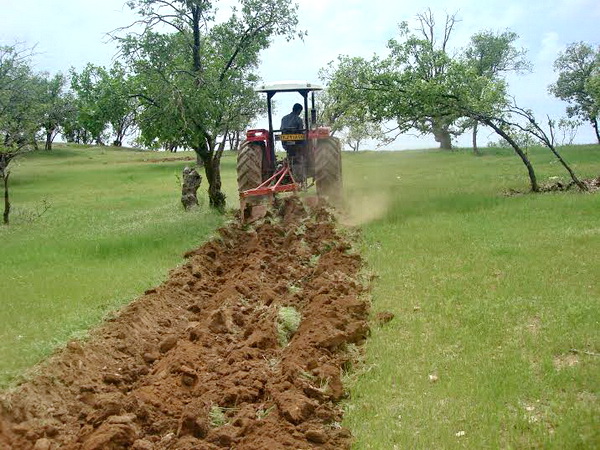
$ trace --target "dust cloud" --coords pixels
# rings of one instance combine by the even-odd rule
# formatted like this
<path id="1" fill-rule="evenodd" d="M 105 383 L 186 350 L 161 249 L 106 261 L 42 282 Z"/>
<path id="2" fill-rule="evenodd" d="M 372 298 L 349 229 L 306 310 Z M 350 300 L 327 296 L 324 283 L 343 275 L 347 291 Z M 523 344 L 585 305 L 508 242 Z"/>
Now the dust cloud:
<path id="1" fill-rule="evenodd" d="M 392 200 L 390 194 L 380 193 L 372 194 L 358 195 L 354 194 L 346 199 L 344 210 L 340 218 L 340 222 L 347 226 L 357 226 L 365 224 L 378 219 L 384 216 L 391 206 Z"/>

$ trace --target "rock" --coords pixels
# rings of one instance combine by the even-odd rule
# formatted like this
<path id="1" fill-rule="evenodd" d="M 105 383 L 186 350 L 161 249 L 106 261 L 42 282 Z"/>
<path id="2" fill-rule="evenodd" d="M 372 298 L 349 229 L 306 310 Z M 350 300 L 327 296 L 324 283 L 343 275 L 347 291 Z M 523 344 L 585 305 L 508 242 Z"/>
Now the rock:
<path id="1" fill-rule="evenodd" d="M 176 346 L 178 339 L 176 335 L 168 335 L 159 345 L 159 349 L 161 353 L 165 353 L 167 352 Z"/>
<path id="2" fill-rule="evenodd" d="M 327 442 L 328 438 L 327 434 L 322 430 L 314 429 L 308 429 L 310 430 L 306 431 L 305 436 L 308 441 L 320 444 Z"/>
<path id="3" fill-rule="evenodd" d="M 302 393 L 290 391 L 286 391 L 276 396 L 275 401 L 279 410 L 285 419 L 294 424 L 297 425 L 307 420 L 312 415 L 316 408 L 316 403 L 308 398 Z"/>
<path id="4" fill-rule="evenodd" d="M 132 424 L 116 424 L 104 423 L 83 443 L 82 450 L 102 450 L 111 449 L 130 448 L 137 439 L 137 430 Z"/>
<path id="5" fill-rule="evenodd" d="M 386 311 L 384 312 L 380 312 L 376 314 L 376 320 L 377 322 L 380 326 L 389 322 L 394 319 L 395 315 L 390 312 Z"/>
<path id="6" fill-rule="evenodd" d="M 50 450 L 52 447 L 52 441 L 46 438 L 41 438 L 36 441 L 36 442 L 33 448 L 33 450 Z"/>
<path id="7" fill-rule="evenodd" d="M 133 443 L 132 450 L 152 450 L 154 449 L 154 445 L 150 441 L 143 439 L 138 439 Z"/>
<path id="8" fill-rule="evenodd" d="M 120 374 L 114 373 L 107 373 L 103 375 L 103 381 L 108 384 L 114 384 L 116 385 L 121 383 L 122 381 L 122 377 Z"/>
<path id="9" fill-rule="evenodd" d="M 158 352 L 145 352 L 142 357 L 146 363 L 150 364 L 157 360 L 160 356 Z"/>
<path id="10" fill-rule="evenodd" d="M 114 424 L 130 424 L 135 421 L 137 415 L 133 414 L 126 414 L 124 415 L 112 416 L 107 419 L 107 423 Z"/>
<path id="11" fill-rule="evenodd" d="M 214 333 L 227 333 L 230 331 L 227 322 L 226 316 L 222 310 L 218 310 L 211 316 L 211 320 L 208 326 L 209 330 Z"/>

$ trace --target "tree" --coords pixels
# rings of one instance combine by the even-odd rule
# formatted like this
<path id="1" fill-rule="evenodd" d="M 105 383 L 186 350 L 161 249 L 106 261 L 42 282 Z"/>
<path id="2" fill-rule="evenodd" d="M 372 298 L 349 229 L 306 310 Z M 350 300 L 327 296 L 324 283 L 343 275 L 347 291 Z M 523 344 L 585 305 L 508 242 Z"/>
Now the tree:
<path id="1" fill-rule="evenodd" d="M 36 115 L 36 92 L 31 69 L 29 63 L 30 50 L 12 46 L 0 46 L 0 176 L 3 182 L 4 194 L 3 224 L 8 225 L 11 206 L 9 192 L 10 163 L 18 156 L 32 147 L 35 140 L 35 134 L 39 125 Z"/>
<path id="2" fill-rule="evenodd" d="M 252 87 L 258 80 L 256 73 L 260 52 L 268 47 L 275 36 L 284 36 L 289 40 L 296 36 L 297 16 L 297 5 L 284 0 L 241 0 L 224 23 L 215 23 L 215 12 L 211 0 L 130 0 L 127 5 L 138 12 L 144 30 L 141 35 L 130 34 L 119 39 L 122 52 L 135 75 L 137 82 L 136 98 L 141 102 L 140 123 L 142 139 L 148 141 L 158 140 L 165 142 L 172 141 L 195 150 L 198 159 L 204 167 L 207 182 L 210 205 L 220 209 L 225 206 L 225 197 L 221 190 L 220 161 L 226 137 L 230 131 L 238 130 L 241 121 L 253 118 L 258 111 L 254 109 L 257 96 Z M 219 135 L 224 139 L 217 145 Z M 166 27 L 171 33 L 162 32 Z"/>
<path id="3" fill-rule="evenodd" d="M 427 85 L 427 91 L 422 93 L 427 97 L 440 91 L 447 83 L 447 70 L 451 62 L 451 58 L 448 53 L 448 46 L 451 35 L 457 22 L 456 15 L 446 15 L 443 31 L 440 38 L 433 13 L 430 9 L 416 16 L 419 23 L 418 35 L 410 34 L 406 22 L 400 25 L 400 39 L 391 39 L 388 44 L 390 55 L 384 63 L 391 72 L 392 78 L 404 86 Z M 440 148 L 447 149 L 452 149 L 451 135 L 462 134 L 462 129 L 456 127 L 456 121 L 460 118 L 452 115 L 441 115 L 430 109 L 428 114 L 413 114 L 411 100 L 401 102 L 400 107 L 395 110 L 400 131 L 405 131 L 411 128 L 418 130 L 421 134 L 433 134 L 436 141 L 440 143 Z"/>
<path id="4" fill-rule="evenodd" d="M 483 31 L 475 34 L 471 37 L 469 45 L 463 54 L 466 61 L 474 70 L 478 76 L 484 76 L 494 80 L 500 78 L 504 73 L 511 72 L 520 73 L 531 70 L 531 65 L 526 59 L 526 50 L 516 48 L 514 44 L 519 37 L 516 33 L 509 31 L 505 31 L 501 33 L 497 33 L 490 31 Z M 472 138 L 474 152 L 479 155 L 477 144 L 477 122 L 473 122 L 472 127 L 473 131 Z"/>
<path id="5" fill-rule="evenodd" d="M 589 94 L 593 102 L 593 110 L 600 111 L 600 64 L 593 70 L 592 74 L 586 82 L 585 86 L 586 90 Z"/>
<path id="6" fill-rule="evenodd" d="M 51 150 L 53 141 L 60 131 L 61 127 L 66 121 L 72 106 L 65 92 L 67 81 L 66 77 L 59 73 L 50 78 L 48 74 L 41 74 L 35 78 L 38 91 L 37 95 L 38 99 L 37 105 L 40 123 L 40 125 L 45 136 L 45 150 Z"/>
<path id="7" fill-rule="evenodd" d="M 324 80 L 330 79 L 330 83 L 325 90 L 319 92 L 316 99 L 316 106 L 318 113 L 318 124 L 329 127 L 332 136 L 337 133 L 341 134 L 343 141 L 350 146 L 352 150 L 358 151 L 362 142 L 369 139 L 386 141 L 386 137 L 381 128 L 380 124 L 369 119 L 368 112 L 360 99 L 352 98 L 352 94 L 345 90 L 345 83 L 340 74 L 334 77 L 330 71 L 332 65 L 327 69 L 321 69 L 319 77 Z M 343 77 L 351 77 L 354 71 L 345 71 Z"/>
<path id="8" fill-rule="evenodd" d="M 448 43 L 457 20 L 454 15 L 447 15 L 440 38 L 431 9 L 417 16 L 419 24 L 418 35 L 410 32 L 406 22 L 399 24 L 399 39 L 391 39 L 388 43 L 389 56 L 382 58 L 375 56 L 369 61 L 362 58 L 340 56 L 336 64 L 331 64 L 325 74 L 330 92 L 339 104 L 353 104 L 354 111 L 359 111 L 371 121 L 377 123 L 388 121 L 395 121 L 397 125 L 387 133 L 397 132 L 397 135 L 416 129 L 420 134 L 433 134 L 440 147 L 446 149 L 452 149 L 452 135 L 460 134 L 463 130 L 457 123 L 460 117 L 447 111 L 440 115 L 437 109 L 431 107 L 437 97 L 452 87 L 447 73 L 453 59 L 448 55 Z"/>
<path id="9" fill-rule="evenodd" d="M 554 64 L 555 70 L 559 72 L 558 80 L 553 84 L 549 86 L 549 92 L 558 98 L 568 103 L 567 112 L 568 117 L 578 117 L 583 121 L 591 123 L 594 129 L 598 143 L 600 143 L 600 131 L 598 127 L 598 119 L 600 112 L 600 105 L 595 88 L 594 77 L 597 77 L 600 70 L 600 47 L 594 48 L 589 44 L 582 42 L 570 44 L 565 51 L 560 53 Z"/>
<path id="10" fill-rule="evenodd" d="M 65 108 L 63 122 L 61 128 L 61 133 L 68 143 L 89 144 L 93 142 L 93 138 L 89 132 L 81 122 L 81 117 L 79 113 L 79 102 L 74 93 L 69 92 L 64 96 Z"/>
<path id="11" fill-rule="evenodd" d="M 115 137 L 113 145 L 121 146 L 124 138 L 134 123 L 137 102 L 132 93 L 134 81 L 128 75 L 124 67 L 118 61 L 108 71 L 106 68 L 89 64 L 79 74 L 72 70 L 72 88 L 76 92 L 78 101 L 78 121 L 91 135 L 97 144 L 104 144 L 105 135 L 110 124 L 112 133 Z"/>
<path id="12" fill-rule="evenodd" d="M 354 121 L 347 124 L 342 133 L 342 141 L 350 147 L 354 151 L 359 151 L 362 144 L 368 140 L 381 140 L 385 141 L 385 137 L 379 124 L 371 122 Z"/>

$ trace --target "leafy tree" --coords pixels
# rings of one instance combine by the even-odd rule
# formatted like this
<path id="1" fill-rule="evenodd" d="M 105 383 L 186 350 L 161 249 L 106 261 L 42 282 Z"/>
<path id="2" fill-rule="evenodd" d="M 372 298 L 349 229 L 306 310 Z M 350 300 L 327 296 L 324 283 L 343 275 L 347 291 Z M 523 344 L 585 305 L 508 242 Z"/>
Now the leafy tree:
<path id="1" fill-rule="evenodd" d="M 99 144 L 104 144 L 104 140 L 109 124 L 115 137 L 113 145 L 120 147 L 125 136 L 134 123 L 137 102 L 131 92 L 133 88 L 133 81 L 128 76 L 124 67 L 117 62 L 108 71 L 106 68 L 89 64 L 79 74 L 72 70 L 72 88 L 77 93 L 79 121 L 81 126 L 90 133 L 93 139 Z"/>
<path id="2" fill-rule="evenodd" d="M 67 84 L 67 78 L 63 75 L 59 73 L 50 78 L 47 74 L 41 74 L 35 78 L 38 91 L 37 95 L 38 101 L 37 105 L 40 124 L 45 136 L 45 150 L 51 150 L 53 141 L 60 131 L 62 126 L 66 121 L 70 111 L 71 105 L 65 91 Z"/>
<path id="3" fill-rule="evenodd" d="M 72 92 L 68 92 L 64 97 L 65 107 L 63 122 L 61 128 L 61 133 L 67 142 L 82 144 L 89 144 L 93 142 L 93 139 L 91 135 L 80 120 L 79 107 L 80 102 Z"/>
<path id="4" fill-rule="evenodd" d="M 448 43 L 456 22 L 456 17 L 447 14 L 441 38 L 439 39 L 433 14 L 429 10 L 417 16 L 420 26 L 418 35 L 410 32 L 406 22 L 400 24 L 398 39 L 391 39 L 388 43 L 389 56 L 382 58 L 375 56 L 370 60 L 354 57 L 342 56 L 326 70 L 322 72 L 328 83 L 329 93 L 336 99 L 336 105 L 340 105 L 342 110 L 349 107 L 356 117 L 376 123 L 393 120 L 397 125 L 394 129 L 388 130 L 388 134 L 395 132 L 399 135 L 413 129 L 422 134 L 433 134 L 441 148 L 452 149 L 452 135 L 460 134 L 463 130 L 457 123 L 460 117 L 449 110 L 442 113 L 432 106 L 440 95 L 452 89 L 452 81 L 447 74 L 453 60 L 448 53 Z"/>
<path id="5" fill-rule="evenodd" d="M 354 151 L 359 151 L 363 143 L 368 140 L 382 141 L 386 141 L 386 138 L 379 124 L 371 122 L 354 121 L 356 122 L 350 122 L 342 132 L 342 141 L 350 147 Z"/>
<path id="6" fill-rule="evenodd" d="M 587 81 L 585 86 L 586 90 L 589 94 L 593 102 L 593 109 L 600 112 L 600 63 L 594 70 L 590 77 Z"/>
<path id="7" fill-rule="evenodd" d="M 258 80 L 256 73 L 260 52 L 269 46 L 273 37 L 283 36 L 290 40 L 297 35 L 297 5 L 284 0 L 240 0 L 228 19 L 221 23 L 215 23 L 215 12 L 211 0 L 130 0 L 127 5 L 138 12 L 144 31 L 141 35 L 130 34 L 120 39 L 122 51 L 135 75 L 137 85 L 136 96 L 141 104 L 140 123 L 142 139 L 148 142 L 154 141 L 173 142 L 194 149 L 205 170 L 210 206 L 224 208 L 225 197 L 221 190 L 220 161 L 226 139 L 217 144 L 219 136 L 226 137 L 229 132 L 239 129 L 240 123 L 254 117 L 258 110 L 254 109 L 257 96 L 252 87 Z M 169 28 L 172 33 L 162 32 Z"/>
<path id="8" fill-rule="evenodd" d="M 9 192 L 10 162 L 22 153 L 32 148 L 35 141 L 35 134 L 39 125 L 36 114 L 36 91 L 32 73 L 29 63 L 30 50 L 12 46 L 0 46 L 0 176 L 3 180 L 4 194 L 4 202 L 3 223 L 8 225 L 11 206 Z"/>
<path id="9" fill-rule="evenodd" d="M 559 75 L 557 81 L 549 87 L 549 92 L 558 98 L 568 103 L 567 112 L 568 117 L 576 117 L 591 124 L 594 129 L 598 143 L 600 143 L 600 132 L 598 126 L 598 119 L 600 112 L 600 104 L 597 97 L 598 92 L 595 87 L 597 82 L 595 80 L 600 70 L 600 47 L 594 48 L 589 44 L 582 42 L 570 44 L 565 51 L 561 53 L 555 61 L 554 66 Z"/>
<path id="10" fill-rule="evenodd" d="M 76 95 L 77 100 L 78 122 L 91 136 L 93 141 L 102 145 L 104 144 L 104 134 L 108 124 L 105 113 L 101 109 L 100 91 L 99 87 L 101 80 L 105 73 L 105 69 L 89 63 L 80 74 L 71 69 L 71 86 Z"/>
<path id="11" fill-rule="evenodd" d="M 544 130 L 530 110 L 518 106 L 513 100 L 509 100 L 506 94 L 506 84 L 500 80 L 495 80 L 469 72 L 470 67 L 462 63 L 453 63 L 449 72 L 454 84 L 454 90 L 448 94 L 441 96 L 438 106 L 442 111 L 449 110 L 490 127 L 513 148 L 526 167 L 529 175 L 532 191 L 536 192 L 540 190 L 533 167 L 519 140 L 530 143 L 532 139 L 547 147 L 569 174 L 574 184 L 583 190 L 587 190 L 585 184 L 580 181 L 570 166 L 557 150 L 555 139 L 556 124 L 548 118 L 548 133 Z M 481 92 L 483 96 L 473 95 Z"/>
<path id="12" fill-rule="evenodd" d="M 332 135 L 341 134 L 343 141 L 355 151 L 359 150 L 361 143 L 368 139 L 389 141 L 382 130 L 380 123 L 372 120 L 369 115 L 369 111 L 363 101 L 355 95 L 355 91 L 348 91 L 348 83 L 364 69 L 364 60 L 360 58 L 339 57 L 338 62 L 344 68 L 339 70 L 332 63 L 326 68 L 320 70 L 319 78 L 328 82 L 327 88 L 317 93 L 318 124 L 329 127 Z"/>
<path id="13" fill-rule="evenodd" d="M 135 80 L 127 74 L 126 70 L 122 65 L 117 62 L 108 71 L 107 76 L 103 78 L 101 86 L 101 98 L 102 110 L 105 111 L 108 122 L 111 126 L 112 131 L 115 138 L 112 144 L 115 146 L 122 146 L 123 140 L 130 130 L 135 126 L 136 116 L 138 105 L 137 99 L 133 96 L 133 92 L 135 85 Z"/>
<path id="14" fill-rule="evenodd" d="M 484 76 L 493 80 L 498 79 L 504 74 L 508 72 L 522 73 L 531 70 L 531 66 L 526 57 L 526 50 L 515 47 L 515 42 L 518 38 L 517 34 L 511 31 L 506 31 L 499 33 L 488 31 L 483 31 L 475 34 L 471 37 L 469 45 L 464 53 L 464 58 L 478 76 Z M 473 121 L 472 126 L 473 131 L 472 136 L 473 148 L 476 154 L 478 154 L 477 139 L 478 123 Z"/>

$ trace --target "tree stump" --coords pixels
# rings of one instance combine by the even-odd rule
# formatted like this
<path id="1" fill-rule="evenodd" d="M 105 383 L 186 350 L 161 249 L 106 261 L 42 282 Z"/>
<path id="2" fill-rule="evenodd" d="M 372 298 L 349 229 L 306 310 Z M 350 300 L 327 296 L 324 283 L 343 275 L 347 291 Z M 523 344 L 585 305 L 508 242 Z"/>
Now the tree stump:
<path id="1" fill-rule="evenodd" d="M 201 175 L 197 172 L 195 168 L 191 168 L 186 166 L 183 170 L 182 175 L 183 175 L 182 194 L 181 201 L 185 209 L 188 210 L 199 204 L 196 193 L 201 183 L 202 179 Z"/>

